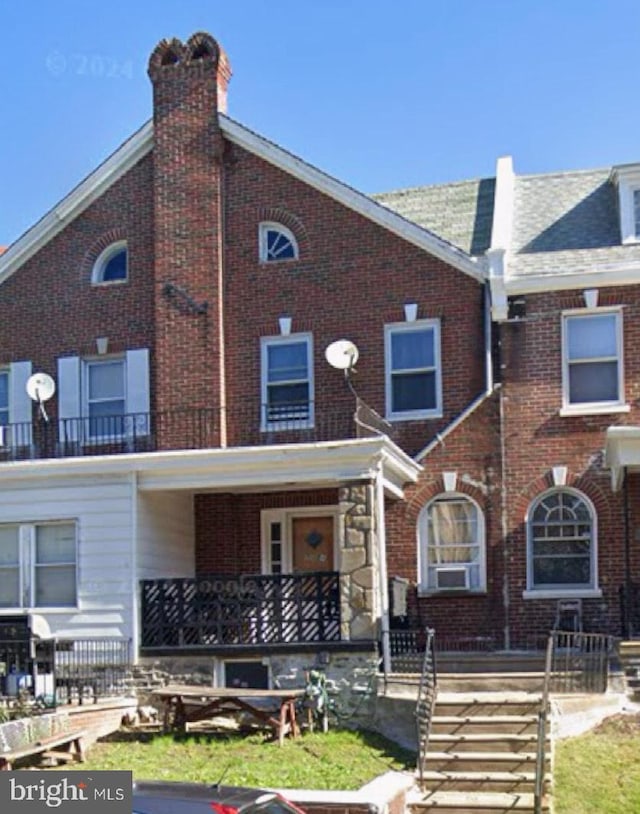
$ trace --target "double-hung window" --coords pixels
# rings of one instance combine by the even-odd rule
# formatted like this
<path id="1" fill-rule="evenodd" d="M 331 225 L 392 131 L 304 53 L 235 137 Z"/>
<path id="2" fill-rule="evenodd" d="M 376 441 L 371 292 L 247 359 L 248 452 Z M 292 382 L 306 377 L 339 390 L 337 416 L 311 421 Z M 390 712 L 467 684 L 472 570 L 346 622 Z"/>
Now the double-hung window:
<path id="1" fill-rule="evenodd" d="M 307 427 L 313 425 L 313 386 L 312 341 L 310 333 L 262 339 L 261 355 L 262 381 L 262 429 Z"/>
<path id="2" fill-rule="evenodd" d="M 556 489 L 542 495 L 531 506 L 528 518 L 528 589 L 532 591 L 547 591 L 564 592 L 597 588 L 596 571 L 596 550 L 594 510 L 586 497 L 574 491 L 565 489 Z"/>
<path id="3" fill-rule="evenodd" d="M 599 310 L 580 313 L 567 313 L 563 315 L 563 408 L 571 413 L 624 405 L 623 385 L 622 314 L 620 310 Z"/>
<path id="4" fill-rule="evenodd" d="M 77 557 L 76 526 L 74 522 L 64 522 L 0 525 L 0 608 L 38 608 L 75 607 L 77 603 Z"/>
<path id="5" fill-rule="evenodd" d="M 121 437 L 124 433 L 124 417 L 126 413 L 125 359 L 115 359 L 104 361 L 89 361 L 85 363 L 86 409 L 88 437 L 92 439 Z"/>
<path id="6" fill-rule="evenodd" d="M 58 359 L 58 419 L 60 440 L 66 442 L 94 444 L 148 436 L 150 421 L 149 368 L 149 354 L 147 348 L 128 351 L 120 357 L 109 356 L 84 359 L 77 357 L 62 357 Z"/>
<path id="7" fill-rule="evenodd" d="M 440 345 L 440 320 L 421 320 L 415 322 L 385 325 L 386 408 L 387 418 L 395 420 L 436 417 L 442 415 L 442 399 Z"/>

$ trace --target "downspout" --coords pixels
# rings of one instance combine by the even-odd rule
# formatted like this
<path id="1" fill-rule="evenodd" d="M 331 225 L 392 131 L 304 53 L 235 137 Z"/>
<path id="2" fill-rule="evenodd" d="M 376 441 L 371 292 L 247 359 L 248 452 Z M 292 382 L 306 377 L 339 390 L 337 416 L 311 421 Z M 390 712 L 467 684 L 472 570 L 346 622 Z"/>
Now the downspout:
<path id="1" fill-rule="evenodd" d="M 500 499 L 501 531 L 503 546 L 503 599 L 504 621 L 504 650 L 510 650 L 510 629 L 509 618 L 510 606 L 509 583 L 509 553 L 508 534 L 509 530 L 508 517 L 508 508 L 506 478 L 507 457 L 506 452 L 506 434 L 505 430 L 506 424 L 505 408 L 504 404 L 505 398 L 503 388 L 499 388 L 499 421 L 500 443 Z"/>
<path id="2" fill-rule="evenodd" d="M 139 507 L 138 474 L 134 471 L 129 478 L 131 493 L 131 577 L 132 581 L 131 594 L 132 598 L 131 609 L 131 657 L 134 664 L 138 663 L 141 643 L 141 616 L 142 612 L 140 587 L 138 571 L 139 523 Z"/>
<path id="3" fill-rule="evenodd" d="M 375 485 L 376 493 L 376 522 L 378 542 L 379 562 L 378 572 L 379 576 L 381 633 L 383 672 L 385 676 L 391 672 L 389 605 L 387 560 L 383 473 L 382 460 L 378 460 L 376 467 Z"/>
<path id="4" fill-rule="evenodd" d="M 491 298 L 489 289 L 485 286 L 483 294 L 484 329 L 485 353 L 485 387 L 482 393 L 475 398 L 469 405 L 440 432 L 415 456 L 415 461 L 420 462 L 430 454 L 435 448 L 444 443 L 446 437 L 468 418 L 488 397 L 492 395 L 495 389 L 491 348 Z"/>

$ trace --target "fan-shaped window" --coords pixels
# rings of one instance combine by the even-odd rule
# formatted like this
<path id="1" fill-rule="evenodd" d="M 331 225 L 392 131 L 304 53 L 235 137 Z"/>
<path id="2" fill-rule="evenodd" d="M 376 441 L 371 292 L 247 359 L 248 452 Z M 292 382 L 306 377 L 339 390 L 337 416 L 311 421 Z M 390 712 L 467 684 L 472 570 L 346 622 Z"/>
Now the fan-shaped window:
<path id="1" fill-rule="evenodd" d="M 298 246 L 295 237 L 291 231 L 281 224 L 275 223 L 261 223 L 259 233 L 259 250 L 261 262 L 270 262 L 294 259 L 298 259 Z"/>
<path id="2" fill-rule="evenodd" d="M 421 589 L 428 592 L 448 590 L 464 590 L 479 591 L 485 589 L 485 544 L 484 517 L 476 503 L 464 495 L 456 494 L 445 494 L 437 497 L 422 510 L 418 522 L 418 531 Z"/>
<path id="3" fill-rule="evenodd" d="M 92 275 L 92 282 L 95 284 L 103 284 L 125 282 L 128 277 L 128 256 L 127 245 L 125 241 L 120 241 L 109 246 L 100 254 L 95 263 Z"/>
<path id="4" fill-rule="evenodd" d="M 528 589 L 533 590 L 560 591 L 596 588 L 596 549 L 594 509 L 586 497 L 575 491 L 564 489 L 557 489 L 544 494 L 532 504 L 528 519 Z"/>

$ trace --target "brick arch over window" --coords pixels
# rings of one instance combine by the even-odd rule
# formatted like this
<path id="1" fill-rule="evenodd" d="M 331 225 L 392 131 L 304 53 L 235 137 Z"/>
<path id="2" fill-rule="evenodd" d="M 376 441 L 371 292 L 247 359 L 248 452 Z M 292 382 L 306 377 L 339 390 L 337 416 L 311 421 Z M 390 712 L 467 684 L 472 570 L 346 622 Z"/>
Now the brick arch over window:
<path id="1" fill-rule="evenodd" d="M 405 518 L 412 523 L 416 523 L 420 514 L 424 507 L 436 497 L 445 492 L 445 487 L 442 475 L 436 479 L 425 482 L 415 487 L 415 491 L 406 504 L 405 513 Z M 486 496 L 481 490 L 467 483 L 460 477 L 458 477 L 455 493 L 463 494 L 467 496 L 477 503 L 483 510 L 486 502 Z"/>
<path id="2" fill-rule="evenodd" d="M 582 474 L 572 474 L 569 470 L 566 480 L 566 487 L 582 492 L 592 503 L 601 523 L 612 523 L 610 494 L 591 478 Z M 531 504 L 542 493 L 555 487 L 550 473 L 539 477 L 526 486 L 514 500 L 514 516 L 521 518 L 523 525 Z"/>
<path id="3" fill-rule="evenodd" d="M 285 209 L 280 207 L 261 207 L 258 213 L 259 222 L 271 222 L 281 224 L 289 229 L 293 234 L 296 240 L 298 247 L 299 259 L 305 259 L 309 257 L 310 251 L 310 245 L 308 235 L 305 227 L 302 221 L 292 213 Z"/>
<path id="4" fill-rule="evenodd" d="M 114 228 L 102 234 L 98 239 L 94 241 L 82 260 L 80 270 L 82 281 L 88 284 L 92 283 L 92 277 L 95 264 L 102 253 L 110 246 L 127 240 L 127 235 L 124 229 L 120 228 Z"/>

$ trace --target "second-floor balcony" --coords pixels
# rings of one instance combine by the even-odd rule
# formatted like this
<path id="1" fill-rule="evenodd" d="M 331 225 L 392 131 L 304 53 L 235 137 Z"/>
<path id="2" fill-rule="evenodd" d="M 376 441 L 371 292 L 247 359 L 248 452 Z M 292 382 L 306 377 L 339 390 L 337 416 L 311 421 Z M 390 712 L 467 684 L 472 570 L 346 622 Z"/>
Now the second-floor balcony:
<path id="1" fill-rule="evenodd" d="M 320 411 L 313 403 L 246 406 L 242 408 L 189 408 L 145 413 L 44 419 L 39 416 L 31 423 L 11 423 L 0 425 L 0 461 L 30 460 L 95 455 L 111 455 L 144 452 L 309 443 L 350 439 L 390 433 L 390 426 L 361 401 L 354 405 Z"/>

